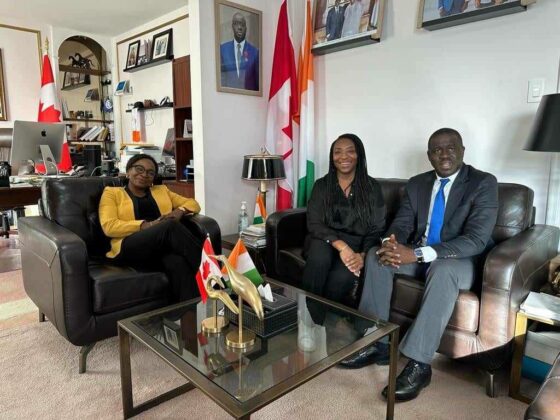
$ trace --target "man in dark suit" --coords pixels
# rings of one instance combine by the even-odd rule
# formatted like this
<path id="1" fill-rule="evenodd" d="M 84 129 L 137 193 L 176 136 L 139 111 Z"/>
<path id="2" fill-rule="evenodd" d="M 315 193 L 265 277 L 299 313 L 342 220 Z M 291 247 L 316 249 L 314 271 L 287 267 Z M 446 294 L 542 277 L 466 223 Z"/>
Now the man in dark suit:
<path id="1" fill-rule="evenodd" d="M 344 7 L 340 6 L 340 0 L 335 0 L 335 4 L 329 11 L 327 15 L 326 26 L 326 35 L 327 41 L 329 41 L 340 38 L 341 34 L 342 27 L 344 22 Z"/>
<path id="2" fill-rule="evenodd" d="M 246 21 L 243 15 L 239 13 L 234 13 L 232 20 L 232 26 L 234 39 L 228 42 L 221 44 L 220 48 L 221 68 L 221 83 L 222 87 L 226 87 L 259 91 L 259 50 L 245 39 L 247 31 Z"/>
<path id="3" fill-rule="evenodd" d="M 443 128 L 433 133 L 428 142 L 428 157 L 435 170 L 415 176 L 408 181 L 400 209 L 387 232 L 380 248 L 370 250 L 366 258 L 364 286 L 359 308 L 362 312 L 385 320 L 389 318 L 394 273 L 425 278 L 426 284 L 420 309 L 415 320 L 400 343 L 400 351 L 409 358 L 409 362 L 397 378 L 396 399 L 402 401 L 414 399 L 431 381 L 431 362 L 453 310 L 459 291 L 471 289 L 474 278 L 476 257 L 484 252 L 491 241 L 491 235 L 497 218 L 498 202 L 497 180 L 493 175 L 483 172 L 463 163 L 464 148 L 460 134 L 455 129 Z M 341 365 L 347 368 L 359 368 L 373 363 L 388 364 L 388 340 L 383 340 L 344 360 Z"/>

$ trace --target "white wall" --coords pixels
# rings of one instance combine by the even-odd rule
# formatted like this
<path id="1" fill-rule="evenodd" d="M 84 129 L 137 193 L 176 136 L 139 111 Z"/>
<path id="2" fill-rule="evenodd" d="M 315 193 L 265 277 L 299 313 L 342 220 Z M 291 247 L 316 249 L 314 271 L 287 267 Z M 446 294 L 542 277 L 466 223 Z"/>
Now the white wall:
<path id="1" fill-rule="evenodd" d="M 191 21 L 191 58 L 192 86 L 200 86 L 200 91 L 193 91 L 193 125 L 195 172 L 195 193 L 197 200 L 201 202 L 204 213 L 216 219 L 220 225 L 223 234 L 237 232 L 237 216 L 241 201 L 248 201 L 249 215 L 252 215 L 258 183 L 241 180 L 243 155 L 257 153 L 265 142 L 265 128 L 273 50 L 278 16 L 281 0 L 238 0 L 237 3 L 263 11 L 263 46 L 260 57 L 263 61 L 263 97 L 258 97 L 219 92 L 216 89 L 214 2 L 205 0 L 189 0 L 189 6 Z M 294 22 L 294 34 L 301 34 L 302 21 Z M 292 0 L 289 5 L 303 9 L 304 1 Z M 301 35 L 296 35 L 294 41 L 299 46 Z"/>
<path id="2" fill-rule="evenodd" d="M 417 4 L 409 0 L 387 0 L 384 32 L 380 43 L 329 54 L 315 59 L 316 83 L 316 129 L 319 160 L 318 175 L 323 175 L 328 167 L 328 147 L 340 133 L 355 132 L 365 143 L 370 175 L 378 177 L 408 177 L 431 168 L 425 154 L 428 136 L 436 129 L 446 126 L 460 130 L 466 147 L 465 162 L 495 174 L 499 181 L 522 183 L 534 189 L 538 222 L 544 222 L 549 157 L 545 154 L 522 151 L 538 104 L 527 104 L 527 84 L 529 79 L 541 77 L 546 80 L 545 93 L 556 93 L 560 48 L 560 33 L 558 29 L 560 1 L 540 0 L 525 12 L 431 32 L 415 29 Z"/>
<path id="3" fill-rule="evenodd" d="M 173 101 L 172 63 L 171 62 L 148 68 L 132 73 L 123 71 L 126 65 L 126 60 L 129 44 L 139 39 L 152 39 L 153 35 L 171 28 L 173 29 L 173 52 L 175 57 L 190 55 L 189 26 L 189 19 L 186 18 L 172 24 L 147 33 L 117 46 L 118 42 L 173 20 L 188 13 L 188 9 L 186 6 L 175 11 L 159 17 L 118 36 L 113 39 L 113 48 L 118 57 L 113 68 L 113 73 L 116 79 L 113 84 L 113 90 L 119 80 L 129 80 L 133 91 L 132 95 L 125 95 L 118 97 L 114 97 L 115 115 L 115 131 L 118 142 L 132 143 L 131 118 L 131 113 L 125 113 L 128 104 L 147 99 L 156 100 L 158 104 L 164 96 L 168 96 Z M 171 108 L 146 112 L 144 114 L 146 126 L 146 143 L 154 144 L 160 147 L 164 144 L 167 129 L 173 127 L 173 110 Z"/>
<path id="4" fill-rule="evenodd" d="M 8 121 L 0 121 L 0 127 L 13 127 L 13 120 L 36 120 L 38 112 L 40 86 L 41 88 L 41 67 L 40 62 L 42 58 L 39 53 L 36 33 L 10 28 L 0 27 L 0 47 L 2 54 L 5 95 Z M 1 17 L 0 24 L 8 25 L 24 29 L 40 31 L 42 36 L 41 45 L 43 47 L 44 37 L 49 36 L 49 26 L 36 21 L 25 21 Z"/>

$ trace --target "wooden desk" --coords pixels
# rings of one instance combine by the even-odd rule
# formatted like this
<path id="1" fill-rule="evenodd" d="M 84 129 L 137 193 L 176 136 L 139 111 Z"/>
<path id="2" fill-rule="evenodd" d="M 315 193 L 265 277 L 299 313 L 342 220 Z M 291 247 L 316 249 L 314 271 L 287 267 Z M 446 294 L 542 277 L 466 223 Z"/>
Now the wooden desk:
<path id="1" fill-rule="evenodd" d="M 0 210 L 8 210 L 29 205 L 36 205 L 41 195 L 41 188 L 37 186 L 23 186 L 19 187 L 0 187 Z"/>

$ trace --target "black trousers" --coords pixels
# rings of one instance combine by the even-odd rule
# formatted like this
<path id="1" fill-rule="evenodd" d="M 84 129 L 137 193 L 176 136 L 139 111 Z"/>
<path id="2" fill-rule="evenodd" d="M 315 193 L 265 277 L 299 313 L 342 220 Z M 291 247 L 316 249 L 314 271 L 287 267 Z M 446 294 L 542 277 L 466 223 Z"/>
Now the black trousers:
<path id="1" fill-rule="evenodd" d="M 152 269 L 164 271 L 170 282 L 170 301 L 175 302 L 191 299 L 199 295 L 198 288 L 196 284 L 195 275 L 200 265 L 202 245 L 202 240 L 195 236 L 188 228 L 178 221 L 169 219 L 146 229 L 137 232 L 125 238 L 121 245 L 121 250 L 117 257 L 117 261 L 141 269 Z"/>
<path id="2" fill-rule="evenodd" d="M 307 243 L 306 254 L 306 263 L 303 274 L 303 279 L 302 283 L 304 290 L 308 291 L 336 302 L 341 302 L 350 292 L 354 286 L 357 278 L 353 273 L 348 270 L 340 258 L 339 252 L 326 242 L 318 239 L 313 238 Z M 322 324 L 325 316 L 324 306 L 311 299 L 307 299 L 307 305 L 308 309 L 315 323 Z"/>

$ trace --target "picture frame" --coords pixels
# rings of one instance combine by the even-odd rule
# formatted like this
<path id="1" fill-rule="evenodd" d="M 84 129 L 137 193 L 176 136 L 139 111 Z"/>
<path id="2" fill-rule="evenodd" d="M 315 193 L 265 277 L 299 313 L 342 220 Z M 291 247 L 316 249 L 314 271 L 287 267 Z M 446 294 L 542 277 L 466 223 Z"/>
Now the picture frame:
<path id="1" fill-rule="evenodd" d="M 258 10 L 226 0 L 214 0 L 215 28 L 215 46 L 217 91 L 222 92 L 258 96 L 262 96 L 263 89 L 262 76 L 262 27 L 262 11 Z M 237 54 L 235 48 L 239 44 L 241 49 Z"/>
<path id="2" fill-rule="evenodd" d="M 64 72 L 63 83 L 62 89 L 64 89 L 70 87 L 72 84 L 72 73 L 70 72 Z"/>
<path id="3" fill-rule="evenodd" d="M 140 44 L 140 43 L 139 39 L 129 44 L 128 49 L 126 63 L 125 70 L 130 68 L 137 67 L 136 66 Z"/>
<path id="4" fill-rule="evenodd" d="M 526 11 L 528 6 L 536 2 L 536 0 L 476 0 L 464 1 L 464 5 L 459 5 L 455 4 L 449 0 L 419 0 L 417 26 L 418 29 L 437 30 L 449 27 L 510 14 L 519 12 Z M 455 10 L 456 6 L 460 8 Z"/>
<path id="5" fill-rule="evenodd" d="M 151 53 L 150 48 L 152 40 L 141 40 L 140 43 L 137 60 L 136 65 L 139 66 L 145 64 L 147 64 L 150 60 L 150 55 Z"/>
<path id="6" fill-rule="evenodd" d="M 314 10 L 312 22 L 313 26 L 313 42 L 312 51 L 314 55 L 321 55 L 373 43 L 380 42 L 383 26 L 386 0 L 315 0 L 314 5 Z"/>
<path id="7" fill-rule="evenodd" d="M 3 69 L 3 62 L 2 51 L 0 48 L 0 121 L 7 121 L 8 119 L 7 115 L 6 100 L 6 95 L 4 78 Z"/>
<path id="8" fill-rule="evenodd" d="M 173 50 L 173 29 L 171 28 L 164 31 L 154 35 L 152 41 L 151 46 L 151 50 L 150 61 L 162 59 L 168 59 L 172 58 Z"/>
<path id="9" fill-rule="evenodd" d="M 164 341 L 171 349 L 175 351 L 179 354 L 182 354 L 184 348 L 184 344 L 182 336 L 181 327 L 177 323 L 170 319 L 164 318 L 163 321 Z"/>

